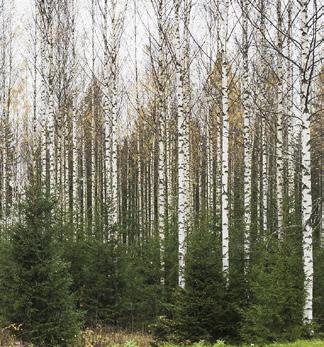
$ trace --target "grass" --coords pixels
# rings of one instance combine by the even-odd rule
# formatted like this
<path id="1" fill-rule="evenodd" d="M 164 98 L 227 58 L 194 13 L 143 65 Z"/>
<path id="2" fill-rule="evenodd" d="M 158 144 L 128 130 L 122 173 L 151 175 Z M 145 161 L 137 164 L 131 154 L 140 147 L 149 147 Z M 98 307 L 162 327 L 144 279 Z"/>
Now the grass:
<path id="1" fill-rule="evenodd" d="M 119 331 L 98 328 L 94 330 L 88 329 L 82 332 L 73 347 L 104 347 L 108 346 L 119 347 L 146 347 L 151 346 L 152 341 L 153 341 L 151 336 L 143 333 L 133 333 L 117 330 Z"/>
<path id="2" fill-rule="evenodd" d="M 81 333 L 72 347 L 147 347 L 156 346 L 153 342 L 153 338 L 149 335 L 142 333 L 131 333 L 124 331 L 118 331 L 98 328 L 94 330 L 87 329 Z M 319 347 L 324 347 L 324 340 L 315 340 L 301 340 L 291 343 L 278 343 L 262 345 L 262 346 L 254 344 L 246 344 L 240 347 Z M 7 347 L 21 347 L 26 345 L 15 340 L 9 332 L 11 330 L 6 328 L 0 331 L 0 346 Z M 236 347 L 233 345 L 226 344 L 220 340 L 213 345 L 209 345 L 203 342 L 195 343 L 191 345 L 182 346 L 169 343 L 162 344 L 158 347 Z M 32 347 L 31 345 L 27 347 Z"/>
<path id="3" fill-rule="evenodd" d="M 281 343 L 277 343 L 274 345 L 271 346 L 280 347 L 324 347 L 324 341 L 322 340 L 298 340 L 298 341 L 291 343 L 287 344 Z"/>
<path id="4" fill-rule="evenodd" d="M 74 347 L 144 347 L 157 346 L 151 342 L 153 342 L 152 338 L 148 335 L 137 333 L 116 332 L 94 331 L 87 330 L 82 333 L 77 343 Z M 246 344 L 240 347 L 315 347 L 324 347 L 324 340 L 299 340 L 292 343 L 278 343 L 263 345 L 262 346 L 254 344 Z M 227 344 L 220 340 L 215 344 L 211 345 L 203 343 L 204 342 L 195 343 L 189 346 L 185 345 L 182 346 L 169 343 L 160 344 L 159 347 L 235 347 L 235 346 Z"/>
<path id="5" fill-rule="evenodd" d="M 290 343 L 277 343 L 260 345 L 252 344 L 245 344 L 240 347 L 252 347 L 250 346 L 257 347 L 324 347 L 324 340 L 298 340 L 298 341 Z M 202 343 L 196 343 L 191 346 L 192 347 L 236 347 L 233 345 L 226 344 L 222 341 L 218 341 L 218 342 L 212 345 L 210 345 Z M 174 345 L 170 344 L 166 344 L 162 347 L 181 347 Z"/>

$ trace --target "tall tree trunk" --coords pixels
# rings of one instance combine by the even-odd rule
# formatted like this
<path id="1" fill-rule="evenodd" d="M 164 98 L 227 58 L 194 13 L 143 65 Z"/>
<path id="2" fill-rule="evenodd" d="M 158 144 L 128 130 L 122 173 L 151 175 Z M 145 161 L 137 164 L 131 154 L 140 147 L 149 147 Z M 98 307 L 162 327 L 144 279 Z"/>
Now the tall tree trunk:
<path id="1" fill-rule="evenodd" d="M 111 173 L 110 156 L 111 148 L 110 144 L 111 130 L 111 126 L 109 110 L 109 74 L 110 70 L 109 63 L 109 57 L 108 34 L 108 0 L 105 0 L 104 5 L 103 19 L 104 21 L 103 33 L 104 47 L 104 74 L 103 97 L 103 107 L 104 129 L 104 152 L 105 174 L 105 198 L 106 210 L 108 214 L 108 207 L 110 203 L 111 193 Z M 106 228 L 108 228 L 108 217 L 107 215 L 105 223 L 107 223 Z"/>
<path id="2" fill-rule="evenodd" d="M 186 140 L 186 130 L 187 132 L 184 105 L 184 93 L 182 79 L 183 81 L 183 55 L 180 36 L 180 20 L 179 16 L 180 4 L 180 0 L 174 0 L 175 12 L 175 25 L 176 29 L 175 33 L 176 55 L 176 80 L 177 102 L 177 109 L 178 113 L 177 118 L 178 146 L 178 248 L 179 266 L 178 283 L 181 288 L 185 288 L 185 278 L 184 274 L 185 268 L 185 259 L 186 247 L 185 243 L 186 235 L 186 219 L 187 213 L 186 209 L 187 207 L 186 176 L 186 151 L 185 146 L 187 145 Z"/>
<path id="3" fill-rule="evenodd" d="M 95 0 L 92 0 L 91 3 L 91 56 L 92 60 L 91 69 L 92 76 L 91 83 L 91 205 L 88 207 L 91 209 L 91 213 L 88 214 L 91 218 L 89 226 L 88 226 L 91 231 L 92 237 L 95 231 L 96 225 L 96 197 L 95 193 L 96 189 L 96 144 L 97 137 L 96 130 L 97 120 L 96 122 L 97 115 L 95 111 Z"/>
<path id="4" fill-rule="evenodd" d="M 243 70 L 242 74 L 243 82 L 242 98 L 243 110 L 243 130 L 244 142 L 243 146 L 244 166 L 244 224 L 245 228 L 244 247 L 245 269 L 248 267 L 250 254 L 250 236 L 251 214 L 251 142 L 251 113 L 250 100 L 249 79 L 248 50 L 249 52 L 248 33 L 248 0 L 243 0 L 242 5 L 243 18 L 242 29 L 243 41 L 242 39 L 243 61 Z"/>
<path id="5" fill-rule="evenodd" d="M 157 80 L 158 90 L 158 143 L 159 147 L 158 162 L 158 227 L 159 231 L 160 253 L 161 274 L 160 281 L 163 286 L 165 282 L 165 262 L 164 258 L 165 246 L 165 205 L 166 201 L 165 196 L 166 192 L 165 187 L 165 136 L 165 123 L 164 88 L 165 88 L 164 73 L 165 66 L 163 49 L 164 35 L 163 20 L 164 2 L 163 0 L 159 0 L 158 5 L 158 31 L 159 35 L 158 48 L 158 76 Z"/>
<path id="6" fill-rule="evenodd" d="M 222 94 L 222 131 L 221 135 L 222 143 L 222 168 L 221 172 L 222 178 L 222 201 L 221 205 L 222 237 L 222 269 L 227 282 L 228 284 L 229 274 L 229 201 L 228 203 L 229 195 L 228 179 L 229 161 L 229 116 L 228 112 L 229 104 L 228 70 L 227 52 L 228 18 L 229 1 L 225 0 L 221 5 L 221 37 L 222 59 L 222 74 L 221 78 Z"/>
<path id="7" fill-rule="evenodd" d="M 290 210 L 289 198 L 293 195 L 293 164 L 291 158 L 293 152 L 293 148 L 292 144 L 294 135 L 292 130 L 293 128 L 293 105 L 294 107 L 293 99 L 294 95 L 293 88 L 293 65 L 291 61 L 292 55 L 292 0 L 288 0 L 287 9 L 288 15 L 287 32 L 288 30 L 287 55 L 288 58 L 287 63 L 287 79 L 286 83 L 287 91 L 287 108 L 286 125 L 285 144 L 285 148 L 283 149 L 286 153 L 284 156 L 286 163 L 286 173 L 285 171 L 286 177 L 286 196 L 285 194 L 286 207 L 285 211 L 288 217 Z"/>
<path id="8" fill-rule="evenodd" d="M 303 233 L 303 256 L 305 280 L 305 292 L 304 319 L 305 323 L 311 323 L 313 319 L 313 253 L 312 230 L 311 220 L 312 208 L 311 181 L 311 159 L 310 154 L 311 150 L 310 143 L 310 123 L 309 100 L 309 95 L 311 79 L 310 72 L 310 63 L 308 59 L 310 51 L 308 7 L 309 0 L 302 0 L 301 3 L 300 13 L 301 25 L 300 29 L 301 39 L 301 103 L 300 107 L 302 114 L 302 186 L 302 211 Z"/>
<path id="9" fill-rule="evenodd" d="M 192 0 L 184 0 L 184 18 L 183 41 L 183 76 L 182 80 L 183 86 L 183 92 L 184 112 L 185 116 L 184 123 L 185 129 L 184 136 L 184 140 L 185 148 L 184 146 L 185 156 L 185 165 L 186 199 L 186 223 L 187 233 L 190 228 L 191 216 L 193 216 L 193 196 L 191 186 L 191 178 L 192 174 L 191 169 L 191 159 L 190 142 L 191 114 L 191 99 L 190 76 L 190 30 L 189 28 L 190 24 L 190 20 L 192 5 Z"/>
<path id="10" fill-rule="evenodd" d="M 281 0 L 277 0 L 277 47 L 278 51 L 277 60 L 277 76 L 278 80 L 277 105 L 277 132 L 276 147 L 277 165 L 276 169 L 277 183 L 277 207 L 278 229 L 278 234 L 279 240 L 282 236 L 283 220 L 283 208 L 284 186 L 284 179 L 283 138 L 283 56 L 282 58 L 283 50 L 283 28 L 282 21 Z"/>
<path id="11" fill-rule="evenodd" d="M 111 0 L 111 24 L 112 28 L 111 49 L 111 68 L 112 90 L 111 113 L 112 121 L 111 125 L 112 145 L 111 161 L 112 165 L 111 167 L 112 197 L 112 215 L 111 221 L 113 226 L 116 226 L 118 219 L 118 202 L 117 161 L 117 116 L 118 112 L 117 97 L 117 72 L 118 68 L 117 64 L 117 34 L 118 24 L 116 14 L 116 7 L 117 3 L 116 0 Z"/>
<path id="12" fill-rule="evenodd" d="M 266 9 L 265 0 L 260 0 L 260 53 L 259 55 L 261 63 L 260 64 L 261 76 L 259 82 L 260 93 L 259 105 L 261 120 L 261 133 L 262 131 L 261 140 L 261 180 L 260 184 L 261 188 L 260 190 L 262 193 L 261 195 L 262 199 L 260 202 L 260 219 L 262 222 L 260 229 L 265 233 L 268 229 L 268 195 L 269 191 L 268 178 L 269 166 L 268 139 L 268 134 L 269 130 L 267 124 L 267 119 L 266 115 L 268 107 L 267 105 L 266 90 L 266 81 L 267 77 L 266 70 L 266 41 L 265 36 L 266 32 L 265 19 L 267 14 Z"/>

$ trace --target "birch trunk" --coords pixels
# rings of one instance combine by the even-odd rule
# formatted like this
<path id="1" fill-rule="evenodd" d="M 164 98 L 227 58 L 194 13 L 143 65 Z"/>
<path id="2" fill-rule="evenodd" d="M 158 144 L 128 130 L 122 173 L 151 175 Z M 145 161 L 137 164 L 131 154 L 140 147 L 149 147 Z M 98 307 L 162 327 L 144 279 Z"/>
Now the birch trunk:
<path id="1" fill-rule="evenodd" d="M 76 108 L 76 93 L 75 86 L 73 86 L 72 101 L 72 206 L 73 222 L 75 227 L 78 227 L 80 207 L 80 200 L 78 195 L 79 187 L 79 166 L 78 147 L 80 143 L 78 134 L 80 129 L 78 127 L 78 116 Z M 73 25 L 73 78 L 76 79 L 76 66 L 75 45 L 75 41 L 74 37 L 75 31 L 74 22 Z"/>
<path id="2" fill-rule="evenodd" d="M 308 0 L 303 0 L 301 3 L 300 13 L 301 25 L 300 29 L 301 41 L 301 98 L 300 97 L 301 103 L 300 108 L 302 112 L 302 187 L 302 211 L 303 233 L 303 265 L 305 277 L 305 281 L 304 286 L 306 294 L 304 308 L 304 323 L 311 323 L 313 319 L 313 253 L 312 230 L 311 220 L 312 206 L 311 183 L 311 159 L 310 154 L 311 150 L 310 143 L 310 123 L 309 100 L 309 83 L 311 83 L 309 72 L 309 64 L 308 57 L 310 50 L 308 12 Z"/>
<path id="3" fill-rule="evenodd" d="M 228 80 L 227 42 L 228 28 L 228 17 L 229 1 L 227 0 L 221 4 L 221 37 L 222 59 L 222 75 L 221 79 L 222 99 L 222 141 L 222 171 L 221 169 L 222 177 L 222 187 L 221 214 L 222 228 L 221 226 L 222 234 L 222 269 L 227 283 L 228 285 L 229 265 L 229 210 L 228 195 L 229 191 L 228 186 L 229 150 L 229 120 L 228 111 L 229 103 Z"/>
<path id="4" fill-rule="evenodd" d="M 52 22 L 53 18 L 50 18 L 48 25 L 47 37 L 48 43 L 48 81 L 47 79 L 48 87 L 48 99 L 49 97 L 48 106 L 48 144 L 49 166 L 49 172 L 50 184 L 49 189 L 50 193 L 55 195 L 56 187 L 56 172 L 55 149 L 55 122 L 54 99 L 54 77 L 53 54 L 53 48 L 54 43 L 53 32 L 53 26 Z M 54 10 L 48 5 L 47 12 L 48 10 L 48 15 Z"/>
<path id="5" fill-rule="evenodd" d="M 261 186 L 262 198 L 260 211 L 262 224 L 261 231 L 262 229 L 264 234 L 268 228 L 268 190 L 269 192 L 268 183 L 268 155 L 267 136 L 268 130 L 266 116 L 267 101 L 264 96 L 265 92 L 266 66 L 265 58 L 266 60 L 265 38 L 266 29 L 265 24 L 266 10 L 266 6 L 264 0 L 260 0 L 260 53 L 259 55 L 261 62 L 260 68 L 261 70 L 260 90 L 261 97 L 259 99 L 259 108 L 261 108 L 261 129 L 262 133 L 261 140 L 261 160 L 262 164 L 261 171 Z"/>
<path id="6" fill-rule="evenodd" d="M 95 47 L 95 0 L 92 0 L 91 5 L 91 19 L 92 23 L 91 32 L 92 36 L 91 37 L 91 45 L 92 63 L 91 67 L 92 71 L 92 79 L 91 84 L 92 82 L 91 97 L 91 208 L 91 225 L 89 225 L 89 229 L 90 227 L 93 236 L 95 231 L 96 215 L 96 198 L 95 194 L 96 186 L 96 126 L 95 101 Z"/>
<path id="7" fill-rule="evenodd" d="M 5 7 L 4 0 L 2 0 L 0 9 L 1 23 L 1 77 L 1 91 L 0 89 L 1 103 L 0 105 L 1 109 L 0 117 L 1 133 L 1 143 L 0 141 L 2 155 L 1 166 L 1 216 L 3 220 L 4 224 L 6 224 L 7 214 L 7 164 L 8 160 L 7 141 L 6 142 L 7 136 L 6 132 L 7 127 L 6 110 L 6 73 L 5 68 L 6 64 L 5 35 L 6 31 L 5 24 Z"/>
<path id="8" fill-rule="evenodd" d="M 118 205 L 117 166 L 117 115 L 118 111 L 117 98 L 117 33 L 118 25 L 116 15 L 116 7 L 117 3 L 116 0 L 111 0 L 112 10 L 111 18 L 112 34 L 111 70 L 112 88 L 111 116 L 112 118 L 111 128 L 112 142 L 112 154 L 111 160 L 112 166 L 111 170 L 112 194 L 112 225 L 116 225 L 118 221 Z"/>
<path id="9" fill-rule="evenodd" d="M 281 4 L 281 0 L 277 0 L 277 47 L 278 51 L 277 70 L 278 83 L 277 102 L 277 134 L 276 147 L 277 165 L 276 169 L 277 183 L 277 207 L 278 229 L 278 238 L 281 239 L 282 237 L 283 219 L 283 207 L 284 185 L 284 177 L 283 172 L 284 168 L 283 159 L 283 60 L 282 56 L 283 52 L 283 32 Z"/>
<path id="10" fill-rule="evenodd" d="M 164 67 L 165 69 L 163 46 L 164 39 L 163 24 L 163 12 L 164 2 L 163 0 L 159 0 L 158 7 L 158 27 L 159 37 L 158 48 L 159 52 L 158 63 L 158 78 L 157 82 L 158 86 L 158 140 L 159 146 L 158 169 L 158 227 L 159 231 L 160 253 L 160 260 L 161 274 L 160 281 L 163 286 L 165 282 L 165 264 L 164 257 L 165 245 L 164 247 L 165 239 L 165 189 L 165 146 L 164 142 L 165 130 L 164 84 Z"/>
<path id="11" fill-rule="evenodd" d="M 39 173 L 37 170 L 37 151 L 39 147 L 39 137 L 37 131 L 38 131 L 37 126 L 38 117 L 37 116 L 37 95 L 38 91 L 37 84 L 38 73 L 37 71 L 38 65 L 37 67 L 38 61 L 38 17 L 37 2 L 35 2 L 34 5 L 35 16 L 34 23 L 34 39 L 33 66 L 33 109 L 32 132 L 33 136 L 32 155 L 32 178 L 34 182 L 38 181 Z"/>
<path id="12" fill-rule="evenodd" d="M 48 70 L 47 56 L 46 45 L 46 35 L 44 26 L 42 25 L 43 21 L 42 17 L 44 12 L 43 3 L 38 0 L 37 5 L 36 21 L 40 27 L 41 45 L 41 83 L 41 98 L 40 117 L 42 125 L 41 134 L 41 179 L 44 190 L 48 191 L 48 180 L 47 182 L 48 174 L 47 149 L 48 148 L 47 135 L 47 121 L 48 123 L 46 108 L 47 110 L 47 96 L 46 81 Z"/>
<path id="13" fill-rule="evenodd" d="M 292 118 L 293 120 L 293 100 L 294 96 L 293 87 L 293 66 L 290 60 L 292 56 L 292 0 L 288 0 L 287 10 L 288 14 L 288 31 L 287 54 L 288 58 L 287 65 L 287 84 L 286 82 L 287 90 L 287 96 L 288 100 L 287 105 L 287 115 L 286 126 L 287 130 L 286 137 L 286 155 L 285 155 L 287 170 L 287 179 L 286 196 L 287 202 L 291 196 L 293 196 L 293 165 L 291 160 L 291 156 L 293 152 L 293 148 L 292 143 L 294 134 L 292 133 L 293 127 Z M 289 203 L 285 210 L 288 215 L 290 210 Z"/>
<path id="14" fill-rule="evenodd" d="M 178 248 L 179 269 L 178 282 L 180 288 L 185 288 L 185 278 L 184 274 L 185 268 L 185 259 L 186 247 L 185 243 L 186 233 L 186 199 L 187 195 L 186 190 L 186 152 L 185 148 L 186 144 L 185 134 L 186 130 L 186 123 L 184 107 L 184 94 L 182 81 L 183 77 L 183 69 L 182 71 L 183 61 L 180 34 L 180 21 L 179 16 L 180 4 L 180 0 L 175 0 L 174 4 L 175 8 L 175 22 L 176 30 L 175 34 L 176 54 L 176 80 L 177 102 L 177 109 L 178 113 L 177 118 L 178 146 Z"/>
<path id="15" fill-rule="evenodd" d="M 43 181 L 47 191 L 51 194 L 54 194 L 56 189 L 55 180 L 55 142 L 54 144 L 55 130 L 54 128 L 55 124 L 54 96 L 54 76 L 53 55 L 54 41 L 53 32 L 54 8 L 51 8 L 52 3 L 45 3 L 40 0 L 38 0 L 38 7 L 39 21 L 41 29 L 40 31 L 42 42 L 41 42 L 42 76 L 42 116 L 43 120 L 42 139 L 42 171 Z"/>
<path id="16" fill-rule="evenodd" d="M 193 216 L 193 196 L 191 186 L 191 174 L 192 176 L 191 167 L 190 142 L 191 106 L 190 72 L 190 28 L 189 30 L 190 23 L 190 19 L 192 4 L 192 0 L 184 0 L 184 20 L 183 43 L 183 76 L 182 81 L 183 85 L 183 89 L 184 117 L 185 115 L 184 124 L 184 134 L 185 168 L 186 196 L 185 212 L 186 214 L 186 232 L 188 233 L 190 229 L 191 216 Z"/>
<path id="17" fill-rule="evenodd" d="M 207 107 L 206 114 L 207 112 L 206 127 L 206 143 L 207 149 L 206 147 L 207 155 L 207 211 L 209 218 L 213 218 L 213 187 L 213 152 L 212 129 L 211 125 L 212 119 L 212 103 L 211 90 L 207 92 L 210 95 L 207 95 Z"/>
<path id="18" fill-rule="evenodd" d="M 108 35 L 108 0 L 105 0 L 104 5 L 104 26 L 103 30 L 104 50 L 104 75 L 103 98 L 103 106 L 104 128 L 104 152 L 105 174 L 105 201 L 107 212 L 110 201 L 111 193 L 110 185 L 111 181 L 110 158 L 110 153 L 111 149 L 110 142 L 111 131 L 110 126 L 109 103 L 109 58 Z M 107 217 L 105 222 L 108 223 Z M 105 226 L 108 227 L 108 224 Z"/>
<path id="19" fill-rule="evenodd" d="M 251 214 L 251 143 L 250 126 L 251 112 L 250 101 L 249 80 L 248 49 L 249 51 L 248 34 L 248 0 L 243 0 L 242 6 L 243 16 L 242 30 L 243 38 L 242 42 L 243 56 L 243 74 L 242 72 L 243 82 L 242 98 L 243 108 L 243 130 L 244 142 L 243 146 L 244 164 L 244 221 L 245 225 L 244 242 L 245 271 L 247 269 L 249 264 L 250 250 L 250 236 Z"/>

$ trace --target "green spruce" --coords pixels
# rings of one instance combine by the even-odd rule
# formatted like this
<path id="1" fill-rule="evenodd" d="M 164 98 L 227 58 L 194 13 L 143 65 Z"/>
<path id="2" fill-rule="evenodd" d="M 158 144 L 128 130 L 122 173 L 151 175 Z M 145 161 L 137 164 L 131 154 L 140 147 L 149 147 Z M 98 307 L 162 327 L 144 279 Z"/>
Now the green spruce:
<path id="1" fill-rule="evenodd" d="M 75 299 L 70 289 L 72 283 L 68 264 L 62 258 L 60 248 L 56 238 L 58 231 L 58 225 L 54 217 L 54 205 L 53 200 L 44 195 L 38 187 L 32 187 L 26 191 L 26 199 L 20 210 L 20 222 L 14 225 L 12 232 L 12 240 L 2 258 L 0 281 L 0 307 L 2 319 L 6 324 L 15 324 L 19 329 L 15 332 L 22 340 L 33 343 L 37 346 L 68 346 L 78 333 L 81 326 L 81 314 L 76 308 Z"/>

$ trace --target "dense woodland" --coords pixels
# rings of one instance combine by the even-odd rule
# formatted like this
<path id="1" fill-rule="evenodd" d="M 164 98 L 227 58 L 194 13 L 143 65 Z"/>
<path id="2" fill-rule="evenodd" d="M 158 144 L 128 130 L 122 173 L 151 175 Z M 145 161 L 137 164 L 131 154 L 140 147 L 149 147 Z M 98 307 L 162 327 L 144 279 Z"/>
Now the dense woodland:
<path id="1" fill-rule="evenodd" d="M 323 114 L 323 49 L 320 32 L 323 10 L 318 0 L 142 0 L 32 0 L 29 24 L 24 27 L 30 40 L 21 66 L 18 59 L 19 42 L 13 17 L 14 0 L 0 0 L 0 7 L 0 302 L 0 323 L 3 328 L 12 324 L 17 335 L 40 346 L 69 346 L 74 335 L 82 328 L 99 326 L 149 331 L 159 340 L 193 341 L 222 339 L 232 342 L 264 342 L 293 339 L 324 333 Z M 86 6 L 87 18 L 80 30 L 80 6 Z"/>

